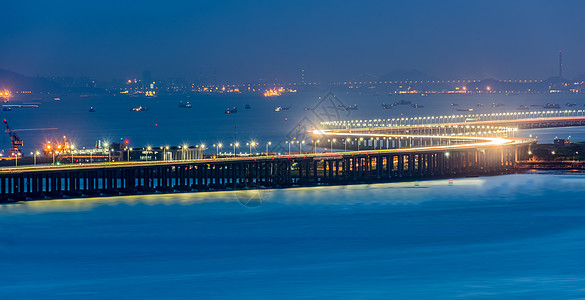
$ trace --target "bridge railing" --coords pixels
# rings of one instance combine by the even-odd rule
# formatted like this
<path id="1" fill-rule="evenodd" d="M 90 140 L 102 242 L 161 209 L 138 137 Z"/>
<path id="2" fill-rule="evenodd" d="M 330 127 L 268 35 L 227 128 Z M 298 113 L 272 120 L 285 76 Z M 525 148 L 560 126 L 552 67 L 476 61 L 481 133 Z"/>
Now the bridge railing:
<path id="1" fill-rule="evenodd" d="M 585 117 L 585 110 L 566 110 L 556 109 L 554 110 L 543 110 L 533 111 L 511 112 L 492 113 L 478 114 L 463 114 L 435 116 L 426 116 L 406 118 L 373 119 L 363 120 L 328 121 L 320 123 L 324 129 L 356 129 L 363 128 L 386 127 L 428 126 L 432 126 L 440 124 L 461 123 L 471 123 L 479 121 L 519 120 L 532 119 L 560 118 L 565 117 Z"/>

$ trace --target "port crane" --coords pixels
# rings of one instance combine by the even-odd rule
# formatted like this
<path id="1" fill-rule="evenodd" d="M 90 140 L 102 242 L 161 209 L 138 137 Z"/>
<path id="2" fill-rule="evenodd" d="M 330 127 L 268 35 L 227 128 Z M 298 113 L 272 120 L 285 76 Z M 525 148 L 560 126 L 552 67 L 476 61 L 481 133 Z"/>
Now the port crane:
<path id="1" fill-rule="evenodd" d="M 18 148 L 23 146 L 23 142 L 17 134 L 11 130 L 6 119 L 3 119 L 6 128 L 5 132 L 10 136 L 12 147 L 9 151 L 9 157 L 22 156 L 22 152 L 20 148 Z"/>

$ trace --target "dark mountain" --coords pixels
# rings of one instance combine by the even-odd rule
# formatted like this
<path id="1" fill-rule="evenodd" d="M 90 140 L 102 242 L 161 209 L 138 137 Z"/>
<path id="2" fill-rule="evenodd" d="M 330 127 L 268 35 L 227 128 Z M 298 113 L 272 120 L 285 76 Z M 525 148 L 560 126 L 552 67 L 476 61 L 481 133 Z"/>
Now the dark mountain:
<path id="1" fill-rule="evenodd" d="M 22 91 L 29 90 L 35 92 L 57 92 L 62 91 L 62 87 L 58 84 L 54 83 L 47 79 L 38 77 L 37 78 L 29 77 L 13 72 L 1 69 L 0 70 L 0 89 L 6 89 L 14 91 Z"/>

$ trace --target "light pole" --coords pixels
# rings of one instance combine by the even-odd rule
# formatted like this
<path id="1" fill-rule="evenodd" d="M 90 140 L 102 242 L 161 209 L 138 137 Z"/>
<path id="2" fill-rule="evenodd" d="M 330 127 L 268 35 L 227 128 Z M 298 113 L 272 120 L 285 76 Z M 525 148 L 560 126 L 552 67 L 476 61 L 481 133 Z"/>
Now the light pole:
<path id="1" fill-rule="evenodd" d="M 223 147 L 222 146 L 222 144 L 220 143 L 216 144 L 213 144 L 214 147 L 216 147 L 216 158 L 218 158 L 219 154 L 219 148 Z"/>
<path id="2" fill-rule="evenodd" d="M 304 139 L 303 141 L 298 142 L 299 144 L 299 154 L 301 154 L 301 145 L 305 143 Z"/>
<path id="3" fill-rule="evenodd" d="M 149 145 L 147 148 L 146 159 L 148 162 L 149 158 L 149 153 L 150 153 L 152 149 Z"/>
<path id="4" fill-rule="evenodd" d="M 129 155 L 130 151 L 132 151 L 132 148 L 127 148 L 127 159 L 129 163 L 130 159 L 130 153 Z"/>
<path id="5" fill-rule="evenodd" d="M 289 155 L 291 151 L 290 148 L 292 142 L 286 141 L 287 144 L 288 142 L 288 146 L 289 150 L 288 148 Z"/>
<path id="6" fill-rule="evenodd" d="M 73 165 L 74 161 L 74 156 L 73 158 L 74 154 L 73 152 L 75 148 L 74 144 L 73 146 L 72 144 L 70 149 L 71 155 L 71 162 Z"/>
<path id="7" fill-rule="evenodd" d="M 18 159 L 19 153 L 17 152 L 15 152 L 15 165 L 17 168 L 18 164 Z"/>
<path id="8" fill-rule="evenodd" d="M 347 150 L 347 144 L 350 140 L 351 139 L 346 137 L 344 144 L 345 147 L 344 152 L 348 151 Z"/>
<path id="9" fill-rule="evenodd" d="M 266 143 L 266 155 L 268 155 L 269 147 L 270 144 L 271 146 L 271 142 L 270 141 Z"/>
<path id="10" fill-rule="evenodd" d="M 34 160 L 34 166 L 36 166 L 36 158 L 38 154 L 39 156 L 39 152 L 37 151 L 35 151 L 33 156 Z"/>
<path id="11" fill-rule="evenodd" d="M 363 137 L 360 137 L 358 142 L 357 145 L 357 151 L 359 151 L 359 147 L 362 140 L 363 142 Z"/>

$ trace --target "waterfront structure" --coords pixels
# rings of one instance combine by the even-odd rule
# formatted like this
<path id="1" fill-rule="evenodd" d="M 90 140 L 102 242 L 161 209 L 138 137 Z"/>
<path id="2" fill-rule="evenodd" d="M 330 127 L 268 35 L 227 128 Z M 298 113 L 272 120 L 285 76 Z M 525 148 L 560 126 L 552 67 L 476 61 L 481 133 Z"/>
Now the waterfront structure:
<path id="1" fill-rule="evenodd" d="M 35 166 L 0 169 L 0 201 L 12 201 L 77 197 L 184 191 L 226 190 L 338 184 L 368 183 L 431 178 L 448 178 L 456 176 L 475 176 L 489 174 L 501 174 L 514 171 L 518 162 L 526 159 L 535 140 L 512 137 L 513 126 L 536 127 L 585 126 L 585 116 L 566 116 L 522 120 L 518 119 L 499 120 L 500 125 L 510 123 L 496 131 L 486 131 L 486 125 L 471 125 L 467 128 L 452 124 L 440 124 L 338 129 L 320 129 L 311 131 L 316 146 L 320 138 L 339 151 L 304 153 L 284 155 L 202 159 L 191 158 L 169 161 L 118 162 L 62 166 Z M 328 124 L 324 127 L 333 127 L 339 124 Z"/>

